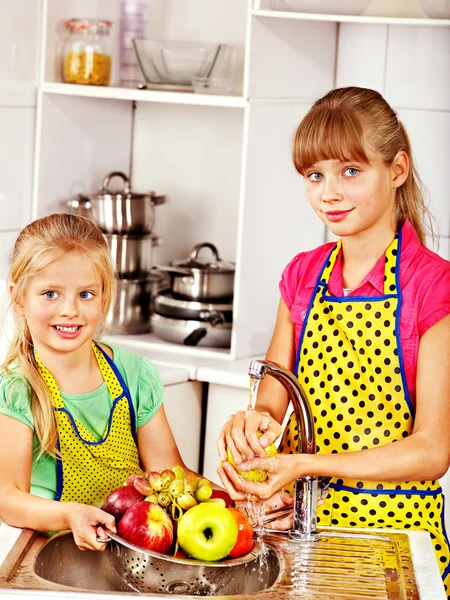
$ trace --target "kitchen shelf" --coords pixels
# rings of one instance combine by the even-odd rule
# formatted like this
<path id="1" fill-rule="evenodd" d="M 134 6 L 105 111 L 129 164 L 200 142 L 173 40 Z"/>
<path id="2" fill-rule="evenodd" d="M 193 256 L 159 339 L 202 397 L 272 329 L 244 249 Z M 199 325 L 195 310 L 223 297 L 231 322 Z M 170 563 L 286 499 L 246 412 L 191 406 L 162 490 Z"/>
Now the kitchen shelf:
<path id="1" fill-rule="evenodd" d="M 229 348 L 218 348 L 185 346 L 181 344 L 172 343 L 161 339 L 151 333 L 137 335 L 125 334 L 109 334 L 104 336 L 105 340 L 118 345 L 126 346 L 131 349 L 136 350 L 140 350 L 157 351 L 159 355 L 163 354 L 172 355 L 184 355 L 195 356 L 220 360 L 232 360 L 233 358 Z"/>
<path id="2" fill-rule="evenodd" d="M 348 15 L 325 14 L 270 10 L 264 10 L 253 10 L 252 15 L 256 17 L 303 20 L 351 23 L 368 24 L 379 24 L 415 26 L 440 27 L 450 27 L 450 19 L 435 19 L 429 18 L 368 16 Z"/>
<path id="3" fill-rule="evenodd" d="M 248 102 L 244 97 L 228 95 L 199 94 L 192 92 L 187 92 L 151 90 L 143 90 L 131 88 L 111 87 L 76 85 L 74 84 L 45 82 L 40 86 L 40 90 L 45 94 L 49 94 L 71 96 L 78 96 L 90 98 L 102 98 L 107 99 L 174 104 L 238 108 L 242 108 L 246 106 Z"/>

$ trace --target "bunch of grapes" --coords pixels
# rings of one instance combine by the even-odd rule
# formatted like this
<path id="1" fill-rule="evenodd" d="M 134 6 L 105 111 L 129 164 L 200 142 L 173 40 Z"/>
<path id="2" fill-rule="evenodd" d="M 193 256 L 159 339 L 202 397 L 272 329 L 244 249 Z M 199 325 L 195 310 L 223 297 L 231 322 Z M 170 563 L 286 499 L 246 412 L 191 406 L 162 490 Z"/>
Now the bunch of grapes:
<path id="1" fill-rule="evenodd" d="M 126 480 L 125 485 L 134 487 L 143 495 L 145 500 L 160 505 L 171 515 L 174 520 L 179 520 L 185 511 L 202 502 L 213 502 L 222 503 L 225 507 L 225 501 L 220 498 L 212 499 L 212 490 L 210 481 L 199 477 L 191 472 L 186 472 L 181 466 L 177 465 L 170 469 L 166 469 L 160 472 L 156 471 L 147 471 L 142 474 L 132 474 Z"/>

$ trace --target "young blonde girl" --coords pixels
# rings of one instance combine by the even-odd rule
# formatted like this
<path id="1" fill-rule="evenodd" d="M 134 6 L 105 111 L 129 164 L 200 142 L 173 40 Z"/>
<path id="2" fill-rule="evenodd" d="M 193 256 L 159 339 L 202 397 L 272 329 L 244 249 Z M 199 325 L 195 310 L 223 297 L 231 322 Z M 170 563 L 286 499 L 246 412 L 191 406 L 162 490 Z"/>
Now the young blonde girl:
<path id="1" fill-rule="evenodd" d="M 449 546 L 444 523 L 444 500 L 438 479 L 448 470 L 450 457 L 450 263 L 424 247 L 428 214 L 422 198 L 407 132 L 392 107 L 374 90 L 352 87 L 333 90 L 316 102 L 297 128 L 293 148 L 294 167 L 305 180 L 307 197 L 318 216 L 340 240 L 297 255 L 284 270 L 280 284 L 281 296 L 275 330 L 266 357 L 294 371 L 308 398 L 315 422 L 316 455 L 299 455 L 296 418 L 290 418 L 279 447 L 280 454 L 276 460 L 265 460 L 263 448 L 280 436 L 282 422 L 288 407 L 287 394 L 273 378 L 264 378 L 259 389 L 255 411 L 237 413 L 226 423 L 217 444 L 223 461 L 228 447 L 240 469 L 262 468 L 270 472 L 266 483 L 247 483 L 227 462 L 219 471 L 223 483 L 235 499 L 249 493 L 266 499 L 300 476 L 332 476 L 328 497 L 318 509 L 318 523 L 322 526 L 388 527 L 429 530 L 446 590 L 450 592 Z M 256 434 L 259 429 L 265 433 L 259 439 Z"/>
<path id="2" fill-rule="evenodd" d="M 98 508 L 109 493 L 121 485 L 129 474 L 149 470 L 159 470 L 183 463 L 166 418 L 163 406 L 163 387 L 161 379 L 152 363 L 141 356 L 105 343 L 95 342 L 114 299 L 114 270 L 105 240 L 96 225 L 88 219 L 68 214 L 54 214 L 35 221 L 23 229 L 16 241 L 11 261 L 9 288 L 17 328 L 0 375 L 0 438 L 3 442 L 0 457 L 0 520 L 10 525 L 44 531 L 71 529 L 76 543 L 82 549 L 103 549 L 105 545 L 96 542 L 96 535 L 104 533 L 100 526 L 115 531 L 115 518 Z"/>

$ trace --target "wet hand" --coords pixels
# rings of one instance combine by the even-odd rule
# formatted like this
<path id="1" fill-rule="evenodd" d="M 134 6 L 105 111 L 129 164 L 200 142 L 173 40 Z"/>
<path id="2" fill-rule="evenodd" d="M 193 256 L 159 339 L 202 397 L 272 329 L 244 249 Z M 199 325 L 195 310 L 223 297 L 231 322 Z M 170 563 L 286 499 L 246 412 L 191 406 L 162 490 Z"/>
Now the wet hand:
<path id="1" fill-rule="evenodd" d="M 222 467 L 218 468 L 218 473 L 225 488 L 234 500 L 240 500 L 249 497 L 267 500 L 288 485 L 294 480 L 304 475 L 303 473 L 299 473 L 301 455 L 288 455 L 280 454 L 274 457 L 256 458 L 243 462 L 239 466 L 239 470 L 250 471 L 256 469 L 260 469 L 268 472 L 268 478 L 263 482 L 252 482 L 243 478 L 229 462 L 224 462 Z"/>
<path id="2" fill-rule="evenodd" d="M 107 538 L 107 530 L 116 532 L 115 520 L 113 516 L 98 508 L 91 506 L 78 503 L 67 503 L 67 519 L 69 528 L 71 529 L 74 537 L 74 541 L 80 550 L 93 550 L 102 551 L 106 549 L 106 544 L 97 542 L 97 535 L 102 538 Z"/>
<path id="3" fill-rule="evenodd" d="M 264 448 L 268 446 L 276 440 L 281 434 L 282 430 L 281 425 L 266 412 L 259 412 L 255 410 L 249 410 L 247 411 L 239 411 L 230 417 L 224 426 L 217 441 L 217 446 L 219 455 L 222 461 L 227 461 L 227 449 L 229 450 L 236 464 L 240 464 L 243 459 L 251 459 L 256 456 L 263 457 L 265 456 Z M 260 438 L 256 433 L 262 432 Z"/>
<path id="4" fill-rule="evenodd" d="M 266 529 L 289 530 L 293 528 L 294 523 L 293 512 L 294 500 L 288 492 L 284 491 L 280 491 L 264 502 L 264 511 L 267 512 L 284 507 L 291 506 L 292 508 L 291 512 L 286 516 L 269 523 L 264 526 Z"/>

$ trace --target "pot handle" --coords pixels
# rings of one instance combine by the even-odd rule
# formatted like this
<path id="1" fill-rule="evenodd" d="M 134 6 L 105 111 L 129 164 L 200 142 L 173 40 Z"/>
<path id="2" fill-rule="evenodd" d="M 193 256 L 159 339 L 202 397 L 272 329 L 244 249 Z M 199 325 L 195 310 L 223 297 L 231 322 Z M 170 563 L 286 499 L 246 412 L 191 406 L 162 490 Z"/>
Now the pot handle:
<path id="1" fill-rule="evenodd" d="M 102 183 L 101 191 L 105 192 L 109 192 L 109 188 L 110 180 L 114 177 L 118 177 L 122 178 L 124 186 L 123 190 L 125 194 L 129 194 L 131 190 L 130 180 L 127 175 L 122 172 L 118 171 L 114 171 L 107 174 L 104 179 Z"/>
<path id="2" fill-rule="evenodd" d="M 172 273 L 181 275 L 190 276 L 192 275 L 192 271 L 188 268 L 179 267 L 175 267 L 163 265 L 154 265 L 154 268 L 160 271 Z"/>
<path id="3" fill-rule="evenodd" d="M 163 241 L 161 237 L 157 235 L 152 233 L 151 235 L 152 247 L 156 248 L 161 246 Z"/>
<path id="4" fill-rule="evenodd" d="M 166 195 L 152 195 L 151 200 L 152 204 L 156 206 L 159 205 L 166 203 L 168 200 Z"/>
<path id="5" fill-rule="evenodd" d="M 184 340 L 183 344 L 189 346 L 196 346 L 200 341 L 202 339 L 207 335 L 207 329 L 205 328 L 198 328 L 191 332 Z"/>
<path id="6" fill-rule="evenodd" d="M 78 208 L 82 208 L 83 210 L 87 210 L 91 209 L 92 206 L 90 201 L 88 197 L 87 197 L 80 194 L 74 198 L 68 200 L 67 203 L 69 208 L 73 210 L 77 210 Z"/>
<path id="7" fill-rule="evenodd" d="M 216 246 L 211 243 L 207 242 L 203 242 L 203 243 L 196 244 L 193 248 L 189 256 L 189 258 L 193 260 L 197 259 L 199 253 L 202 248 L 209 248 L 214 256 L 215 261 L 218 262 L 220 261 L 219 254 L 217 249 Z"/>

